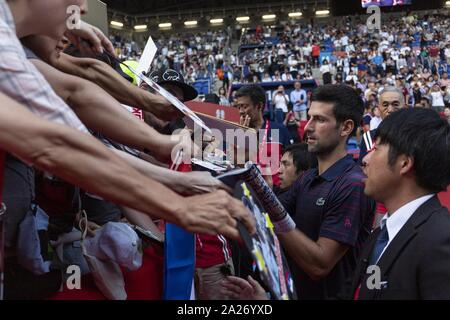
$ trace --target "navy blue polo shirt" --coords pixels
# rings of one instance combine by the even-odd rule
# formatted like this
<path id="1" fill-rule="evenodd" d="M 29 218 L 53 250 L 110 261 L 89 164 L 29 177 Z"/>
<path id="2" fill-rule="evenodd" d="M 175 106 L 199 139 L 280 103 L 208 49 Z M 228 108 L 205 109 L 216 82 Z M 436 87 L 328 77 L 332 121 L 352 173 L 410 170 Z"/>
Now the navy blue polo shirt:
<path id="1" fill-rule="evenodd" d="M 298 229 L 315 242 L 321 237 L 329 238 L 351 247 L 326 278 L 319 281 L 314 281 L 296 265 L 293 259 L 288 259 L 296 287 L 299 299 L 320 299 L 335 298 L 342 288 L 346 280 L 352 277 L 362 245 L 370 233 L 375 209 L 375 202 L 364 195 L 364 185 L 362 181 L 364 175 L 360 167 L 353 161 L 352 156 L 348 155 L 339 160 L 320 176 L 317 169 L 308 170 L 296 181 L 289 191 L 279 197 L 281 202 L 294 219 Z"/>

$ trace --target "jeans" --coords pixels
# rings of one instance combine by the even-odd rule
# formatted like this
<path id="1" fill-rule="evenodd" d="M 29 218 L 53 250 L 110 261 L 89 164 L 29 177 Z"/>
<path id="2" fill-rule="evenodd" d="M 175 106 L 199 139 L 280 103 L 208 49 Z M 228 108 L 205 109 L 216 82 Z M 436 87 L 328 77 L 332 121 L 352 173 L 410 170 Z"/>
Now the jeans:
<path id="1" fill-rule="evenodd" d="M 282 109 L 275 109 L 275 122 L 280 123 L 278 124 L 283 124 L 283 123 L 285 119 L 285 115 L 286 115 L 283 111 Z"/>
<path id="2" fill-rule="evenodd" d="M 8 154 L 5 160 L 4 178 L 3 201 L 6 205 L 5 220 L 5 247 L 11 248 L 15 246 L 17 235 L 18 227 L 31 207 L 31 204 L 35 197 L 35 190 L 34 169 L 28 166 L 16 158 Z"/>

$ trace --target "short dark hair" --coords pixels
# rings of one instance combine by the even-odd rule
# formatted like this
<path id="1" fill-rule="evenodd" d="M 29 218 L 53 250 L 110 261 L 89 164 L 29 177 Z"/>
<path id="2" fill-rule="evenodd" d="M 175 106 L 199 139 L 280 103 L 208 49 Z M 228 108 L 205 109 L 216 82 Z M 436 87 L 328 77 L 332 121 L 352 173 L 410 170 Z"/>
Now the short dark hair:
<path id="1" fill-rule="evenodd" d="M 316 155 L 308 151 L 308 145 L 305 143 L 296 144 L 290 145 L 285 149 L 284 153 L 288 153 L 292 156 L 293 163 L 296 168 L 296 174 L 300 173 L 301 171 L 305 171 L 317 167 L 318 163 Z"/>
<path id="2" fill-rule="evenodd" d="M 441 118 L 434 110 L 419 108 L 408 108 L 399 110 L 389 115 L 379 126 L 375 138 L 380 138 L 380 144 L 385 144 L 389 145 L 388 163 L 392 167 L 399 155 L 405 155 L 413 157 L 414 161 L 414 173 L 417 184 L 421 187 L 434 193 L 446 190 L 450 182 L 450 127 L 447 121 Z"/>
<path id="3" fill-rule="evenodd" d="M 266 103 L 266 93 L 262 87 L 261 86 L 252 84 L 253 85 L 249 85 L 241 87 L 236 93 L 235 98 L 244 97 L 250 97 L 254 105 L 262 104 L 264 106 Z"/>
<path id="4" fill-rule="evenodd" d="M 364 111 L 364 104 L 362 100 L 355 89 L 347 85 L 337 84 L 333 85 L 329 84 L 329 85 L 320 86 L 312 93 L 311 101 L 317 101 L 329 103 L 333 103 L 333 112 L 338 124 L 340 124 L 347 120 L 352 120 L 354 124 L 354 129 L 350 135 L 354 135 L 362 119 Z"/>

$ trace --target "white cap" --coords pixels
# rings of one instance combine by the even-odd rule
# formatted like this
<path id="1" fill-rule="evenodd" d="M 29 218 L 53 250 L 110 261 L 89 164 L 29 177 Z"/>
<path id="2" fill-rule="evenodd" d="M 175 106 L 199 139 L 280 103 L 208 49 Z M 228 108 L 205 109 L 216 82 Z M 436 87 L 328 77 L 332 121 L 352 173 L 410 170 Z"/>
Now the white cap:
<path id="1" fill-rule="evenodd" d="M 114 222 L 107 222 L 101 229 L 97 230 L 95 236 L 84 240 L 84 244 L 87 253 L 100 259 L 113 261 L 131 271 L 139 269 L 142 264 L 142 244 L 140 239 L 136 233 L 131 227 L 124 223 Z"/>

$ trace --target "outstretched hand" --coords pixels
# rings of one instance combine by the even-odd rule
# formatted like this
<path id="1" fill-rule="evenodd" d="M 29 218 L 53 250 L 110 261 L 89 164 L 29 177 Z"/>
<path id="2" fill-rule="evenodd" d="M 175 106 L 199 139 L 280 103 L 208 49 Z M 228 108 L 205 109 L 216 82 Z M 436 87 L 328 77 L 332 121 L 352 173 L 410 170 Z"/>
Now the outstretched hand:
<path id="1" fill-rule="evenodd" d="M 196 171 L 192 172 L 186 172 L 180 173 L 180 178 L 173 183 L 172 189 L 179 193 L 183 195 L 195 195 L 207 193 L 212 192 L 219 190 L 224 190 L 231 194 L 232 190 L 230 188 L 217 179 L 212 176 L 211 173 L 203 171 Z"/>
<path id="2" fill-rule="evenodd" d="M 230 299 L 241 300 L 269 300 L 264 290 L 258 282 L 254 280 L 251 276 L 248 276 L 247 280 L 237 277 L 229 276 L 221 282 L 221 293 L 228 296 Z"/>
<path id="3" fill-rule="evenodd" d="M 177 224 L 190 232 L 202 234 L 216 235 L 221 234 L 232 239 L 239 240 L 240 236 L 237 227 L 237 219 L 246 227 L 250 234 L 254 234 L 256 231 L 254 218 L 242 202 L 232 197 L 226 191 L 220 190 L 208 194 L 195 196 L 184 198 L 184 202 L 180 208 L 178 216 L 178 220 Z"/>

